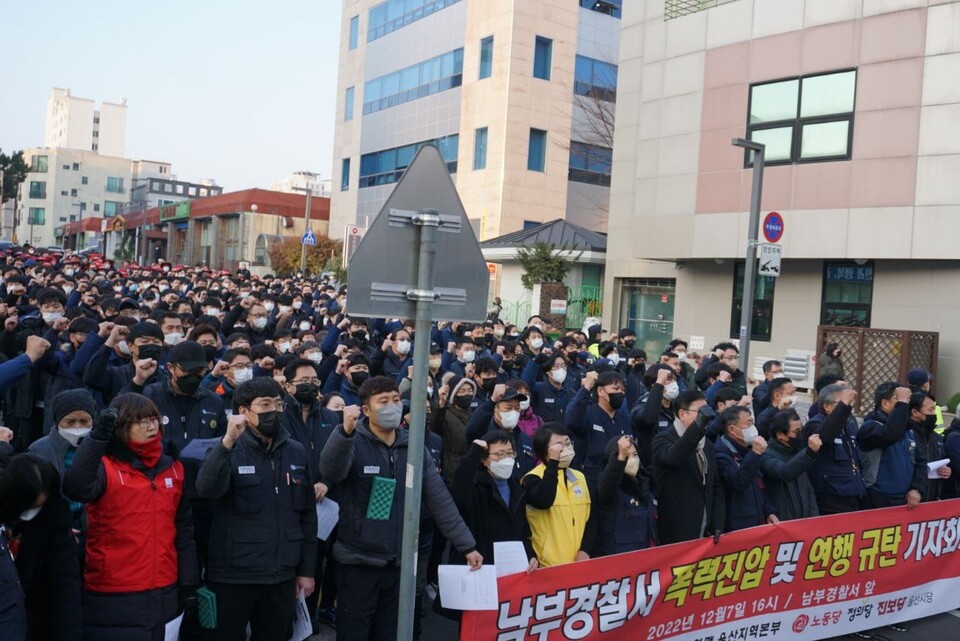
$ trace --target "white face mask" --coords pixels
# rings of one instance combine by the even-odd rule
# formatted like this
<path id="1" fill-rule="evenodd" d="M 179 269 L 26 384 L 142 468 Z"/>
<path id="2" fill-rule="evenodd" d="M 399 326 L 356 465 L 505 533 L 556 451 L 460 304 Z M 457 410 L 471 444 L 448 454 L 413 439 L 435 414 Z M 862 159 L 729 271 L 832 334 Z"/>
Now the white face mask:
<path id="1" fill-rule="evenodd" d="M 612 351 L 606 358 L 615 366 L 619 365 L 620 360 L 620 356 L 617 351 Z"/>
<path id="2" fill-rule="evenodd" d="M 212 307 L 207 309 L 206 308 L 205 313 L 210 316 L 216 316 L 220 314 L 220 309 L 218 308 Z"/>
<path id="3" fill-rule="evenodd" d="M 65 295 L 69 297 L 74 290 L 74 287 L 70 287 L 64 286 L 63 289 Z"/>
<path id="4" fill-rule="evenodd" d="M 58 427 L 58 431 L 61 436 L 70 443 L 71 446 L 76 448 L 78 445 L 80 440 L 88 435 L 92 428 L 62 428 Z"/>
<path id="5" fill-rule="evenodd" d="M 796 395 L 792 395 L 791 396 L 787 396 L 784 400 L 788 402 L 791 407 L 796 405 L 798 401 L 798 396 Z"/>
<path id="6" fill-rule="evenodd" d="M 299 329 L 302 331 L 308 331 L 311 329 L 311 325 L 309 321 L 303 321 L 299 323 Z"/>
<path id="7" fill-rule="evenodd" d="M 521 401 L 520 404 L 520 408 L 521 412 L 526 411 L 530 406 L 530 402 L 531 401 L 527 400 L 525 401 Z"/>
<path id="8" fill-rule="evenodd" d="M 531 338 L 530 344 L 533 349 L 538 349 L 542 348 L 543 344 L 543 339 L 539 337 Z"/>
<path id="9" fill-rule="evenodd" d="M 292 305 L 293 309 L 299 310 L 302 309 L 302 305 L 303 305 L 302 301 L 294 301 Z"/>
<path id="10" fill-rule="evenodd" d="M 462 362 L 467 363 L 472 363 L 475 359 L 475 351 L 463 351 L 461 354 L 461 358 Z"/>
<path id="11" fill-rule="evenodd" d="M 290 342 L 284 342 L 278 344 L 278 349 L 280 353 L 287 353 L 290 349 L 291 345 Z"/>
<path id="12" fill-rule="evenodd" d="M 183 334 L 179 332 L 173 332 L 164 335 L 164 341 L 168 346 L 174 346 L 181 342 L 183 338 Z"/>
<path id="13" fill-rule="evenodd" d="M 251 320 L 251 324 L 254 329 L 261 330 L 265 328 L 267 324 L 268 319 L 264 317 L 260 318 L 256 318 Z"/>
<path id="14" fill-rule="evenodd" d="M 34 519 L 38 515 L 42 508 L 42 506 L 38 507 L 32 508 L 21 513 L 20 518 L 23 521 L 30 521 Z"/>
<path id="15" fill-rule="evenodd" d="M 272 302 L 268 301 L 263 304 L 263 305 L 265 309 L 269 312 L 274 310 L 276 305 Z M 284 306 L 281 306 L 280 309 L 281 313 L 284 310 Z"/>
<path id="16" fill-rule="evenodd" d="M 313 352 L 305 356 L 306 358 L 316 364 L 319 364 L 322 360 L 323 356 L 321 352 Z"/>
<path id="17" fill-rule="evenodd" d="M 168 287 L 170 286 L 161 284 L 158 288 L 161 293 L 165 292 L 170 288 Z"/>
<path id="18" fill-rule="evenodd" d="M 251 380 L 253 376 L 252 368 L 242 368 L 234 370 L 234 381 L 238 384 Z"/>
<path id="19" fill-rule="evenodd" d="M 687 360 L 687 353 L 685 352 L 677 352 L 680 362 L 686 362 Z"/>
<path id="20" fill-rule="evenodd" d="M 63 312 L 45 312 L 41 314 L 45 323 L 49 325 L 53 325 L 56 321 L 63 317 Z"/>
<path id="21" fill-rule="evenodd" d="M 126 356 L 130 356 L 131 352 L 127 341 L 123 340 L 117 343 L 120 353 Z"/>
<path id="22" fill-rule="evenodd" d="M 567 445 L 564 449 L 560 456 L 559 463 L 559 467 L 562 469 L 568 468 L 572 462 L 575 456 L 575 451 L 573 445 Z"/>
<path id="23" fill-rule="evenodd" d="M 489 468 L 492 475 L 496 478 L 503 480 L 507 480 L 512 476 L 516 462 L 514 457 L 500 459 L 499 461 L 491 461 Z"/>
<path id="24" fill-rule="evenodd" d="M 638 456 L 629 456 L 626 462 L 625 469 L 625 473 L 631 477 L 635 478 L 639 472 L 640 466 L 640 460 Z"/>
<path id="25" fill-rule="evenodd" d="M 742 431 L 742 435 L 745 445 L 750 446 L 754 440 L 759 437 L 758 429 L 754 426 L 752 426 Z"/>
<path id="26" fill-rule="evenodd" d="M 677 382 L 671 382 L 666 385 L 664 389 L 664 397 L 671 401 L 676 399 L 678 397 L 680 392 L 679 385 Z"/>
<path id="27" fill-rule="evenodd" d="M 500 416 L 501 420 L 501 426 L 507 430 L 513 430 L 517 426 L 520 416 L 520 411 L 511 410 L 506 412 L 501 412 Z"/>
<path id="28" fill-rule="evenodd" d="M 407 340 L 401 340 L 397 342 L 397 349 L 398 353 L 405 355 L 409 353 L 411 349 L 411 342 Z"/>
<path id="29" fill-rule="evenodd" d="M 565 380 L 567 376 L 567 370 L 564 368 L 558 369 L 551 370 L 550 375 L 553 381 L 558 384 L 562 384 Z"/>
<path id="30" fill-rule="evenodd" d="M 280 305 L 279 310 L 281 314 L 289 312 L 291 308 L 288 306 L 284 305 Z M 271 311 L 272 311 L 273 307 L 273 305 L 272 305 L 266 310 Z"/>

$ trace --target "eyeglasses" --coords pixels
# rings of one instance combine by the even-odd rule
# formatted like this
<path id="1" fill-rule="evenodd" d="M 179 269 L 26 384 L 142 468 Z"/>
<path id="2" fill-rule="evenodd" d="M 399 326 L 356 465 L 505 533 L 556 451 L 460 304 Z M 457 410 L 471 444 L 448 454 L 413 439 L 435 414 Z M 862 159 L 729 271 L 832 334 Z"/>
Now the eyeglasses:
<path id="1" fill-rule="evenodd" d="M 516 454 L 513 450 L 507 450 L 509 451 L 490 452 L 488 457 L 494 460 L 501 460 L 505 458 L 515 458 Z"/>
<path id="2" fill-rule="evenodd" d="M 133 421 L 131 424 L 132 427 L 137 428 L 142 430 L 146 430 L 153 426 L 159 426 L 160 422 L 159 417 L 149 417 Z"/>
<path id="3" fill-rule="evenodd" d="M 252 367 L 252 363 L 248 362 L 242 362 L 240 363 L 236 363 L 228 366 L 228 369 L 233 370 L 244 369 Z"/>
<path id="4" fill-rule="evenodd" d="M 266 318 L 268 314 L 265 313 L 261 314 L 248 314 L 248 317 L 252 319 Z"/>
<path id="5" fill-rule="evenodd" d="M 284 411 L 285 405 L 284 401 L 262 401 L 250 406 L 257 413 L 266 413 L 276 411 Z"/>
<path id="6" fill-rule="evenodd" d="M 306 379 L 298 379 L 289 381 L 291 384 L 296 385 L 306 384 L 319 385 L 320 383 L 319 378 L 308 378 Z"/>

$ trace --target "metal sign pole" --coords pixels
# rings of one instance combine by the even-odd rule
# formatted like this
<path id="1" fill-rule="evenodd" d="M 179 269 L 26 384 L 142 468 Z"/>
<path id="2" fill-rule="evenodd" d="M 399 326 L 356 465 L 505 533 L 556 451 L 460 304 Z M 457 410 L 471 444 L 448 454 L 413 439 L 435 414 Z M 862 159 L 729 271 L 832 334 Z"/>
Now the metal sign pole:
<path id="1" fill-rule="evenodd" d="M 744 139 L 734 139 L 731 144 L 754 152 L 751 205 L 749 218 L 743 290 L 740 335 L 740 354 L 741 370 L 748 379 L 753 368 L 750 362 L 750 342 L 752 334 L 753 306 L 757 266 L 758 236 L 765 155 L 765 145 Z"/>
<path id="2" fill-rule="evenodd" d="M 414 353 L 414 380 L 411 390 L 411 414 L 407 459 L 402 548 L 399 594 L 398 641 L 411 641 L 413 637 L 414 617 L 416 597 L 416 583 L 423 467 L 424 462 L 426 405 L 426 385 L 422 378 L 428 369 L 433 304 L 436 298 L 434 290 L 434 267 L 437 245 L 436 238 L 441 219 L 437 210 L 423 210 L 413 216 L 412 222 L 419 230 L 419 255 L 416 288 L 407 291 L 407 299 L 416 302 Z"/>

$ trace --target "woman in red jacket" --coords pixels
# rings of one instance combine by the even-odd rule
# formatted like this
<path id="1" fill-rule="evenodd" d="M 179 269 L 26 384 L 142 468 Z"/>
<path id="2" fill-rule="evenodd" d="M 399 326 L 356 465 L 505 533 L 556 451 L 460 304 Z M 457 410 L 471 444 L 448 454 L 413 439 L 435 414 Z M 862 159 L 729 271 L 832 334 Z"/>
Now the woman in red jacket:
<path id="1" fill-rule="evenodd" d="M 72 466 L 65 473 L 64 490 L 71 499 L 86 503 L 88 523 L 84 577 L 83 612 L 84 637 L 89 641 L 163 641 L 166 623 L 178 616 L 181 597 L 192 592 L 200 584 L 189 502 L 184 496 L 184 473 L 182 464 L 163 450 L 160 412 L 151 400 L 138 394 L 123 394 L 113 399 L 109 409 L 102 412 L 94 429 L 82 442 Z"/>

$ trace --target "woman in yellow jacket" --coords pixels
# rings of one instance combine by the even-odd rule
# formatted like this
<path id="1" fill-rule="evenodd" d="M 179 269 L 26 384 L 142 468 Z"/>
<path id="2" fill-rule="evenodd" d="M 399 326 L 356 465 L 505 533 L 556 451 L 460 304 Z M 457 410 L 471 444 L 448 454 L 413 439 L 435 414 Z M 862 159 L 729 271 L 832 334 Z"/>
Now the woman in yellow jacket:
<path id="1" fill-rule="evenodd" d="M 541 566 L 547 567 L 589 559 L 597 534 L 597 522 L 592 512 L 590 492 L 583 473 L 569 468 L 575 454 L 569 430 L 562 423 L 550 422 L 540 427 L 534 435 L 534 449 L 538 459 L 543 462 L 522 478 L 522 484 L 526 494 L 528 522 L 532 533 L 532 545 Z"/>

